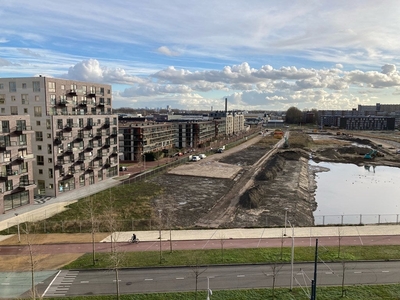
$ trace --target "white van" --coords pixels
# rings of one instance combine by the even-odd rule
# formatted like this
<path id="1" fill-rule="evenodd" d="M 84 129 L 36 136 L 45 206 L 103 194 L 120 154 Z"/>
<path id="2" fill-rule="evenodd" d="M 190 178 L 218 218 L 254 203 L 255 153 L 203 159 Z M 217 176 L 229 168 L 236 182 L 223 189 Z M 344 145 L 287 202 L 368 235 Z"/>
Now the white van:
<path id="1" fill-rule="evenodd" d="M 200 159 L 202 159 L 206 158 L 206 155 L 204 154 L 199 154 Z"/>
<path id="2" fill-rule="evenodd" d="M 192 156 L 192 161 L 199 161 L 202 159 L 198 156 Z"/>

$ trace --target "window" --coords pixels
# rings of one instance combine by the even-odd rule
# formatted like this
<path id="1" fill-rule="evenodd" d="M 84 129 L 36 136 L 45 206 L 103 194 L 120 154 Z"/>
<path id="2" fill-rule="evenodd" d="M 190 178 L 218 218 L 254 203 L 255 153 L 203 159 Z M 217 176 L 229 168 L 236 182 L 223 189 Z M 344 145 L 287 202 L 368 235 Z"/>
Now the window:
<path id="1" fill-rule="evenodd" d="M 51 144 L 48 144 L 47 146 L 47 150 L 48 154 L 52 154 L 52 148 L 53 148 Z"/>
<path id="2" fill-rule="evenodd" d="M 0 104 L 5 104 L 5 95 L 4 94 L 0 94 Z"/>
<path id="3" fill-rule="evenodd" d="M 48 189 L 53 189 L 53 184 L 49 184 Z"/>
<path id="4" fill-rule="evenodd" d="M 38 172 L 39 174 L 43 174 L 43 170 L 41 169 L 39 169 Z M 38 164 L 39 164 L 39 163 L 38 162 Z"/>
<path id="5" fill-rule="evenodd" d="M 60 88 L 62 90 L 66 89 L 65 88 L 65 85 L 61 85 Z"/>
<path id="6" fill-rule="evenodd" d="M 40 155 L 39 154 L 36 158 L 37 165 L 44 165 L 44 156 Z"/>
<path id="7" fill-rule="evenodd" d="M 37 117 L 42 117 L 42 107 L 40 106 L 35 106 L 34 109 L 34 116 Z"/>
<path id="8" fill-rule="evenodd" d="M 24 110 L 24 114 L 28 114 L 28 109 L 26 108 L 22 109 Z"/>
<path id="9" fill-rule="evenodd" d="M 1 108 L 1 113 L 5 114 L 3 113 L 5 113 L 5 108 Z"/>
<path id="10" fill-rule="evenodd" d="M 40 121 L 36 121 L 36 125 L 39 126 L 41 125 L 41 122 Z"/>
<path id="11" fill-rule="evenodd" d="M 24 104 L 29 104 L 28 97 L 28 95 L 26 94 L 22 94 L 21 97 L 21 103 Z"/>
<path id="12" fill-rule="evenodd" d="M 4 89 L 4 84 L 2 83 L 0 83 L 0 89 Z"/>
<path id="13" fill-rule="evenodd" d="M 12 102 L 16 101 L 16 97 L 15 96 L 11 96 L 11 100 Z"/>
<path id="14" fill-rule="evenodd" d="M 38 151 L 41 151 L 42 150 L 42 146 L 40 145 L 37 146 Z"/>
<path id="15" fill-rule="evenodd" d="M 50 103 L 51 105 L 55 105 L 56 101 L 56 96 L 57 95 L 54 94 L 50 95 Z"/>
<path id="16" fill-rule="evenodd" d="M 36 141 L 43 141 L 43 132 L 39 131 L 36 131 L 35 133 Z"/>
<path id="17" fill-rule="evenodd" d="M 18 107 L 16 106 L 12 106 L 10 107 L 11 115 L 18 115 Z"/>
<path id="18" fill-rule="evenodd" d="M 51 139 L 51 133 L 47 133 L 47 139 Z"/>
<path id="19" fill-rule="evenodd" d="M 56 89 L 55 82 L 48 82 L 48 91 L 51 92 L 55 92 Z"/>
<path id="20" fill-rule="evenodd" d="M 40 99 L 38 95 L 35 96 L 35 101 L 39 101 Z"/>
<path id="21" fill-rule="evenodd" d="M 48 158 L 48 163 L 52 164 L 51 163 L 53 162 L 52 158 Z"/>
<path id="22" fill-rule="evenodd" d="M 49 168 L 48 170 L 48 174 L 49 178 L 53 178 L 53 169 Z"/>
<path id="23" fill-rule="evenodd" d="M 47 129 L 51 129 L 51 124 L 50 119 L 46 119 L 46 127 Z"/>
<path id="24" fill-rule="evenodd" d="M 108 94 L 111 94 L 111 90 L 109 88 L 108 90 Z"/>
<path id="25" fill-rule="evenodd" d="M 40 92 L 40 81 L 33 81 L 33 92 Z"/>
<path id="26" fill-rule="evenodd" d="M 25 89 L 26 89 L 27 86 L 26 83 L 22 83 L 22 88 Z"/>
<path id="27" fill-rule="evenodd" d="M 9 92 L 16 92 L 16 82 L 9 82 Z"/>
<path id="28" fill-rule="evenodd" d="M 104 89 L 102 86 L 100 89 L 100 94 L 104 96 Z"/>
<path id="29" fill-rule="evenodd" d="M 87 91 L 87 86 L 82 86 L 82 90 L 85 95 Z"/>

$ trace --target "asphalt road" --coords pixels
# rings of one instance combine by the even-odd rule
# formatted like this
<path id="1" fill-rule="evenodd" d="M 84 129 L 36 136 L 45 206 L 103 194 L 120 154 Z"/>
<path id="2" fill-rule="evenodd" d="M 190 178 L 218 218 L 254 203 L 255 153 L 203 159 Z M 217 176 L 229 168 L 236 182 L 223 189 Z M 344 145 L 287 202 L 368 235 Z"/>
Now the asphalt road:
<path id="1" fill-rule="evenodd" d="M 194 240 L 164 241 L 161 242 L 162 251 L 169 251 L 172 245 L 173 250 L 215 249 L 220 249 L 222 244 L 224 248 L 255 248 L 278 247 L 291 247 L 292 238 L 289 236 L 282 238 L 276 238 L 238 239 L 229 239 L 221 240 L 217 239 L 207 240 Z M 375 236 L 366 236 L 318 237 L 320 246 L 333 246 L 344 245 L 400 245 L 400 235 L 377 235 Z M 92 243 L 82 243 L 80 244 L 56 244 L 34 245 L 35 253 L 92 253 Z M 160 251 L 160 241 L 147 241 L 136 244 L 125 242 L 118 243 L 119 250 L 128 252 L 139 251 Z M 11 255 L 18 253 L 21 255 L 29 255 L 29 251 L 28 246 L 20 245 L 14 246 L 0 246 L 0 255 Z M 295 247 L 315 246 L 315 237 L 310 238 L 304 237 L 296 237 L 294 240 Z M 110 252 L 110 243 L 96 243 L 96 252 Z"/>
<path id="2" fill-rule="evenodd" d="M 121 294 L 160 292 L 194 291 L 196 286 L 196 276 L 199 290 L 207 290 L 207 277 L 212 291 L 231 289 L 264 288 L 272 286 L 273 275 L 276 274 L 276 287 L 289 287 L 292 272 L 290 264 L 276 265 L 272 265 L 245 265 L 198 267 L 135 269 L 123 269 L 118 272 L 119 289 Z M 345 285 L 389 284 L 400 282 L 400 262 L 393 261 L 391 262 L 354 262 L 343 265 L 339 263 L 318 263 L 317 286 L 341 286 L 344 273 Z M 54 276 L 48 285 L 42 285 L 41 289 L 46 288 L 43 292 L 46 297 L 64 296 L 95 295 L 116 294 L 116 275 L 114 271 L 106 270 L 88 271 L 61 271 Z M 293 265 L 293 287 L 310 288 L 310 281 L 313 277 L 314 265 L 310 263 L 303 263 Z"/>

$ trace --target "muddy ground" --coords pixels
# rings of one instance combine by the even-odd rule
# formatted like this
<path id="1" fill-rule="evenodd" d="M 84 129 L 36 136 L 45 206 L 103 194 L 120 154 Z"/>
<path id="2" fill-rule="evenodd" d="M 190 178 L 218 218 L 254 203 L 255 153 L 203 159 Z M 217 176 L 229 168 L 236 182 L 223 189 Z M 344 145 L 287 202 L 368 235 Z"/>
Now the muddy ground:
<path id="1" fill-rule="evenodd" d="M 155 200 L 156 207 L 162 207 L 170 226 L 178 228 L 215 227 L 223 228 L 240 227 L 265 227 L 284 226 L 285 215 L 294 226 L 314 226 L 313 212 L 317 206 L 314 196 L 316 186 L 315 173 L 322 170 L 308 166 L 310 157 L 317 162 L 321 161 L 346 163 L 383 165 L 400 167 L 400 161 L 395 153 L 395 148 L 389 144 L 379 145 L 373 139 L 342 136 L 331 134 L 321 134 L 314 140 L 307 134 L 300 132 L 290 132 L 289 148 L 280 147 L 274 150 L 274 146 L 278 141 L 270 136 L 258 137 L 246 145 L 225 153 L 213 155 L 200 162 L 189 163 L 174 170 L 170 173 L 151 179 L 165 189 L 165 195 Z M 365 160 L 364 156 L 371 148 L 379 150 L 379 156 L 372 160 Z M 271 155 L 266 160 L 265 155 L 271 151 Z M 229 194 L 233 195 L 232 200 L 226 199 Z M 259 163 L 263 156 L 266 161 Z"/>

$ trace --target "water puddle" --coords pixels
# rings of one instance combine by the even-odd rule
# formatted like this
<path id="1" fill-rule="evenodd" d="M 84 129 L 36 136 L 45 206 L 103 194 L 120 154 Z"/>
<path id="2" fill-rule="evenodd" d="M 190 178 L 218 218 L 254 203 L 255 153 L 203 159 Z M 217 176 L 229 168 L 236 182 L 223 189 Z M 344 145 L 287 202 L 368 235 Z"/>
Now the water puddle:
<path id="1" fill-rule="evenodd" d="M 322 162 L 317 163 L 310 161 L 311 168 L 317 168 L 319 172 L 316 175 L 317 186 L 315 198 L 318 205 L 314 215 L 316 225 L 341 224 L 359 224 L 394 223 L 399 222 L 400 206 L 399 196 L 400 194 L 400 169 L 392 167 L 367 165 L 359 167 L 353 164 L 331 163 Z"/>

